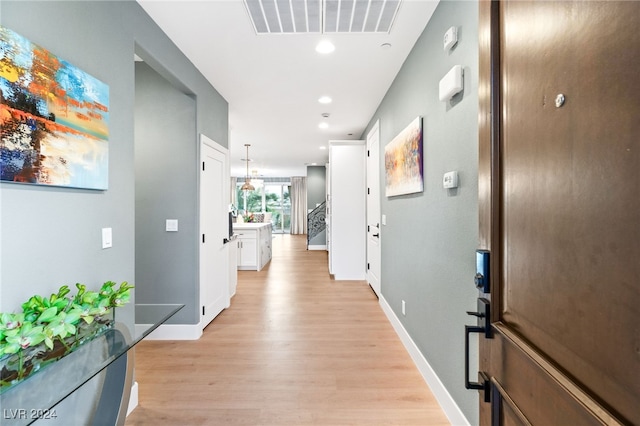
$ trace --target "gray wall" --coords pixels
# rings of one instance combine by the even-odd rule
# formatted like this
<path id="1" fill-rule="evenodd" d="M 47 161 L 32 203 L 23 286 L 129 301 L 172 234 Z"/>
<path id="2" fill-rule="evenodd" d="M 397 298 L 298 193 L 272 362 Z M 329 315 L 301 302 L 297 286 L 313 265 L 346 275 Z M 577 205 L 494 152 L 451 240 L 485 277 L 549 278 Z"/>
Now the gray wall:
<path id="1" fill-rule="evenodd" d="M 134 51 L 166 79 L 185 93 L 194 93 L 196 111 L 195 133 L 203 133 L 224 146 L 228 146 L 228 104 L 204 78 L 134 1 L 42 1 L 8 1 L 2 0 L 0 24 L 17 32 L 106 83 L 110 87 L 109 189 L 105 192 L 0 183 L 0 214 L 1 236 L 0 308 L 4 311 L 18 310 L 21 302 L 35 293 L 47 295 L 63 284 L 82 282 L 93 288 L 107 280 L 135 282 L 136 277 L 134 127 L 134 104 L 135 84 Z M 188 299 L 193 301 L 194 312 L 183 314 L 183 323 L 194 323 L 198 294 L 193 282 L 171 280 L 160 285 L 155 291 L 162 293 L 176 288 Z M 193 195 L 176 195 L 174 190 L 166 203 L 185 203 L 192 222 L 197 223 L 197 203 Z M 176 165 L 194 182 L 193 176 L 197 176 L 197 140 L 193 140 L 189 152 L 194 161 L 189 165 L 183 158 Z M 175 274 L 193 275 L 198 265 L 193 247 L 186 262 L 175 265 Z M 101 231 L 103 227 L 113 227 L 113 249 L 101 250 Z M 132 305 L 118 311 L 118 317 L 132 323 L 133 309 Z M 159 265 L 167 260 L 161 246 L 154 255 Z M 197 247 L 197 235 L 193 233 L 193 246 Z M 172 214 L 172 210 L 162 212 L 168 219 Z"/>
<path id="2" fill-rule="evenodd" d="M 318 203 L 319 204 L 326 200 L 326 166 L 307 166 L 307 209 L 314 209 Z M 309 241 L 309 245 L 313 245 L 326 246 L 326 231 L 321 232 Z"/>
<path id="3" fill-rule="evenodd" d="M 197 179 L 199 169 L 193 169 L 197 161 L 196 128 L 196 104 L 194 99 L 175 87 L 144 62 L 137 62 L 135 74 L 135 168 L 136 174 L 135 197 L 136 225 L 135 229 L 136 283 L 136 296 L 139 303 L 179 303 L 187 305 L 170 320 L 177 323 L 197 323 L 199 319 L 197 253 L 198 247 L 193 238 L 198 232 L 197 216 L 193 210 L 197 205 Z M 166 219 L 178 219 L 178 232 L 165 232 Z"/>
<path id="4" fill-rule="evenodd" d="M 478 130 L 478 2 L 456 1 L 441 1 L 429 23 L 420 37 L 362 136 L 364 138 L 376 120 L 380 119 L 380 159 L 384 161 L 384 147 L 417 116 L 423 116 L 424 162 L 424 193 L 389 198 L 384 196 L 385 180 L 383 163 L 381 167 L 381 210 L 387 219 L 387 225 L 382 227 L 382 294 L 440 379 L 470 422 L 477 425 L 478 394 L 464 389 L 464 325 L 474 323 L 464 312 L 475 309 L 477 293 L 473 283 L 475 272 L 475 252 L 478 242 L 477 172 Z M 438 82 L 456 63 L 464 66 L 464 91 L 448 103 L 438 101 Z M 459 41 L 452 51 L 444 53 L 442 39 L 444 34 L 450 26 L 458 26 Z M 453 170 L 459 171 L 460 185 L 457 190 L 442 189 L 442 174 Z M 406 317 L 401 314 L 401 301 L 406 300 Z"/>
<path id="5" fill-rule="evenodd" d="M 326 197 L 326 166 L 307 166 L 307 209 L 314 209 L 318 203 L 319 204 L 325 201 Z"/>
<path id="6" fill-rule="evenodd" d="M 106 280 L 134 282 L 134 237 L 133 96 L 133 47 L 131 31 L 125 29 L 126 19 L 114 16 L 111 5 L 106 3 L 7 2 L 2 1 L 1 24 L 15 31 L 106 83 L 110 87 L 109 186 L 108 191 L 92 191 L 0 183 L 2 204 L 1 213 L 2 234 L 1 271 L 1 310 L 6 311 L 19 310 L 21 302 L 34 294 L 48 295 L 62 284 L 84 283 L 93 290 Z M 101 227 L 113 227 L 113 248 L 101 250 Z M 118 311 L 119 318 L 132 313 L 132 305 Z"/>

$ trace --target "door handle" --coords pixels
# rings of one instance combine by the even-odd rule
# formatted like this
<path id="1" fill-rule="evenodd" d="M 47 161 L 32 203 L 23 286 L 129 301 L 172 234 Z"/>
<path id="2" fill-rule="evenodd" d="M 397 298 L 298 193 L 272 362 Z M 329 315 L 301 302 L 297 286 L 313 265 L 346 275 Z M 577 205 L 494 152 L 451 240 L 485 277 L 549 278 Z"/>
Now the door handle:
<path id="1" fill-rule="evenodd" d="M 372 237 L 380 238 L 379 237 L 379 233 L 375 233 L 377 234 L 373 234 Z"/>
<path id="2" fill-rule="evenodd" d="M 480 390 L 484 391 L 484 398 L 485 402 L 490 402 L 490 383 L 484 372 L 479 372 L 482 379 L 482 382 L 471 382 L 468 376 L 469 374 L 469 334 L 473 332 L 478 333 L 485 332 L 485 327 L 473 326 L 465 325 L 465 374 L 464 372 L 465 379 L 465 388 L 472 390 Z"/>
<path id="3" fill-rule="evenodd" d="M 465 388 L 468 389 L 482 390 L 484 393 L 484 402 L 490 402 L 490 381 L 484 372 L 480 372 L 480 376 L 483 382 L 472 382 L 469 378 L 469 335 L 472 333 L 484 333 L 484 338 L 492 338 L 492 335 L 490 319 L 490 302 L 484 298 L 478 298 L 478 312 L 473 312 L 467 311 L 467 314 L 478 318 L 478 325 L 474 326 L 465 325 L 465 350 L 464 368 Z"/>

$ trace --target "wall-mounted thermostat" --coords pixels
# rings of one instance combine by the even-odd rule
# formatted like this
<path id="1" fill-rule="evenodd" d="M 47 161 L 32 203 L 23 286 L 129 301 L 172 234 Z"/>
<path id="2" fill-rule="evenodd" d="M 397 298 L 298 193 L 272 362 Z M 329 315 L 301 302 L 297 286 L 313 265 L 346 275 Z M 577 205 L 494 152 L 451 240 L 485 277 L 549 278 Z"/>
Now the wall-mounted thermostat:
<path id="1" fill-rule="evenodd" d="M 456 94 L 463 90 L 463 69 L 461 65 L 455 65 L 441 80 L 439 83 L 439 101 L 447 101 Z"/>
<path id="2" fill-rule="evenodd" d="M 444 174 L 443 179 L 443 188 L 447 189 L 456 188 L 458 187 L 458 172 L 456 171 L 452 171 Z"/>
<path id="3" fill-rule="evenodd" d="M 444 45 L 444 52 L 448 51 L 456 44 L 458 40 L 457 35 L 457 27 L 453 27 L 449 28 L 445 34 L 443 39 Z"/>

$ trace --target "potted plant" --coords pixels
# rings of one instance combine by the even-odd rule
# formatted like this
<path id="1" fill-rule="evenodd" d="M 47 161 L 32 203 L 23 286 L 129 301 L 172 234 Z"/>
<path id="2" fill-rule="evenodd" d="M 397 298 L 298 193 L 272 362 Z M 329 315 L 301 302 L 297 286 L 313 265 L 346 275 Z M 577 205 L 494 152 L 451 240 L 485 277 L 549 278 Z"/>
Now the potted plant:
<path id="1" fill-rule="evenodd" d="M 23 303 L 21 313 L 0 313 L 0 391 L 5 390 L 47 365 L 63 357 L 84 343 L 94 338 L 113 326 L 115 319 L 115 309 L 129 302 L 132 286 L 123 281 L 117 289 L 115 282 L 109 281 L 104 283 L 99 291 L 87 291 L 86 285 L 76 283 L 77 293 L 74 297 L 69 297 L 70 289 L 65 284 L 48 298 L 37 295 L 32 296 L 29 300 Z"/>

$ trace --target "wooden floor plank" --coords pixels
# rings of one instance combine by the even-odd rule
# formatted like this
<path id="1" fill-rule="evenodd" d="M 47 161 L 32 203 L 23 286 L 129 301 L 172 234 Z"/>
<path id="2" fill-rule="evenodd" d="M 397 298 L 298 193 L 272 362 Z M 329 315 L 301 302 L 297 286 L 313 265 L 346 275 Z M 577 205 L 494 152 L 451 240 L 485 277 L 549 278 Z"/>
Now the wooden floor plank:
<path id="1" fill-rule="evenodd" d="M 381 309 L 373 293 L 364 281 L 334 281 L 328 275 L 326 251 L 306 251 L 306 236 L 276 235 L 273 241 L 273 260 L 261 271 L 239 271 L 238 287 L 230 308 L 222 312 L 206 329 L 199 341 L 143 341 L 136 348 L 136 380 L 139 384 L 139 405 L 127 419 L 127 425 L 450 425 Z"/>

